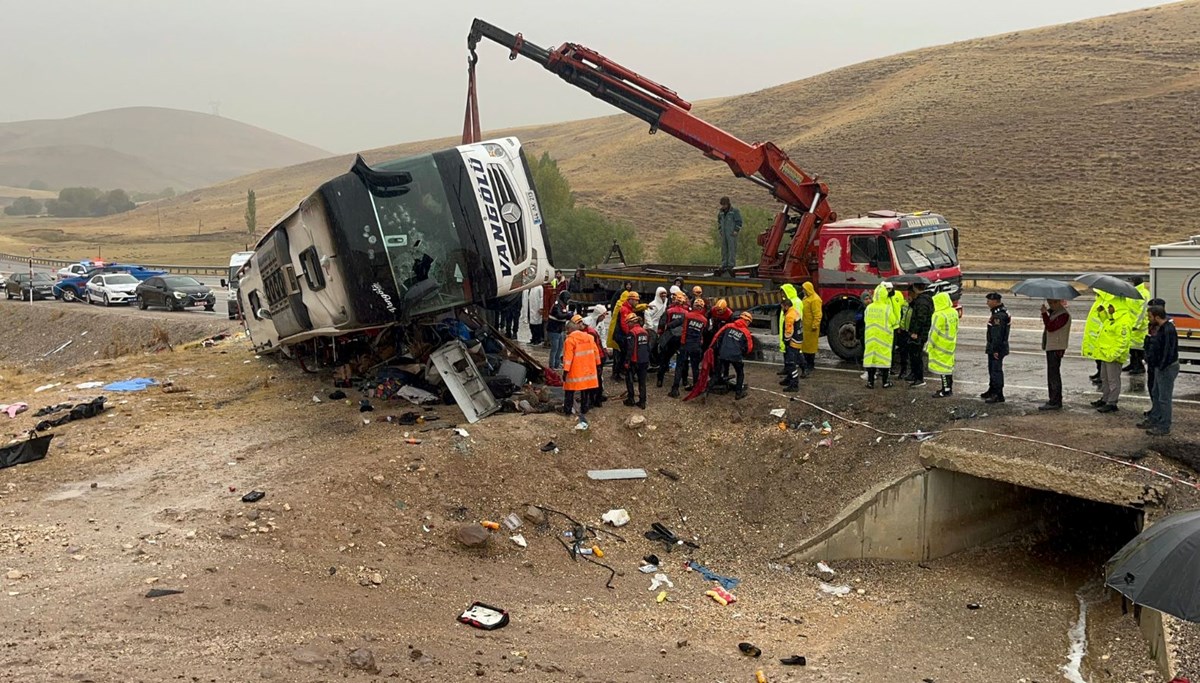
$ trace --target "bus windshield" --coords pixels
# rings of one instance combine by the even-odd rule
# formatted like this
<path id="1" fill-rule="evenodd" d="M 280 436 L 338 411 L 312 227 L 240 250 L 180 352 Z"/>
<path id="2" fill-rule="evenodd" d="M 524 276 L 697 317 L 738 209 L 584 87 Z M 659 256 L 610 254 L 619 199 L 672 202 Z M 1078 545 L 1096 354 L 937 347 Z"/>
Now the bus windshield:
<path id="1" fill-rule="evenodd" d="M 406 309 L 412 314 L 462 305 L 468 302 L 464 284 L 466 270 L 465 251 L 451 211 L 437 166 L 432 156 L 426 156 L 391 162 L 375 167 L 384 171 L 401 170 L 411 174 L 412 182 L 397 188 L 369 188 L 381 234 L 383 248 L 387 254 L 397 289 L 403 298 Z M 374 244 L 374 237 L 367 237 L 368 243 Z"/>
<path id="2" fill-rule="evenodd" d="M 906 273 L 916 273 L 953 266 L 957 264 L 957 257 L 950 229 L 898 237 L 894 239 L 895 251 L 902 271 Z"/>

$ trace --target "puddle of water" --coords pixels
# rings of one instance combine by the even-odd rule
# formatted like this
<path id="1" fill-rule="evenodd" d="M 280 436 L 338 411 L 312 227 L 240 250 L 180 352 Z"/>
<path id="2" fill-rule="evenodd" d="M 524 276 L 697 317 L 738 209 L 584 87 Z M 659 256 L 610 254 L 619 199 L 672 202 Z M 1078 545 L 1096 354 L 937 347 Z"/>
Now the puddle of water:
<path id="1" fill-rule="evenodd" d="M 1101 599 L 1096 593 L 1104 588 L 1092 582 L 1081 587 L 1076 593 L 1076 597 L 1079 603 L 1079 616 L 1077 620 L 1068 631 L 1069 647 L 1067 659 L 1067 663 L 1061 667 L 1064 678 L 1072 683 L 1091 683 L 1088 679 L 1084 678 L 1081 669 L 1083 661 L 1087 653 L 1087 615 L 1089 606 Z"/>

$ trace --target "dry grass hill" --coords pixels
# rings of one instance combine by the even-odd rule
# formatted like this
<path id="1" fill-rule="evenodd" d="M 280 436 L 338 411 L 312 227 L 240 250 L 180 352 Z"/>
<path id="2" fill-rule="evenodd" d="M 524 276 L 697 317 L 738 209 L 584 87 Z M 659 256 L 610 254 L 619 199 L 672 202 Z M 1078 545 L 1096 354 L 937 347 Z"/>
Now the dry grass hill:
<path id="1" fill-rule="evenodd" d="M 1146 245 L 1195 233 L 1195 194 L 1200 175 L 1200 0 L 1192 0 L 1157 8 L 929 48 L 863 63 L 757 92 L 699 103 L 697 113 L 747 140 L 774 140 L 804 167 L 830 182 L 833 206 L 844 216 L 876 208 L 931 209 L 943 212 L 962 229 L 964 263 L 975 266 L 1131 266 L 1146 263 Z M 651 246 L 669 229 L 707 235 L 717 196 L 729 194 L 742 204 L 771 205 L 768 195 L 669 135 L 648 136 L 644 124 L 623 115 L 501 132 L 518 134 L 534 152 L 548 151 L 557 158 L 585 203 L 632 222 Z M 171 235 L 208 242 L 205 251 L 240 245 L 245 191 L 253 187 L 258 194 L 260 224 L 268 224 L 325 178 L 347 170 L 350 157 L 337 157 L 239 178 L 107 221 L 105 229 L 117 240 L 163 243 Z M 366 157 L 375 161 L 453 144 L 449 138 L 373 150 Z M 490 69 L 489 78 L 504 78 L 504 68 L 537 68 L 526 63 Z M 505 58 L 497 48 L 483 55 L 499 66 Z M 96 231 L 94 227 L 71 227 L 58 239 L 71 240 L 71 231 Z M 631 64 L 652 77 L 654 64 Z M 195 261 L 204 250 L 182 245 Z M 223 230 L 223 234 L 195 235 L 202 220 L 203 232 Z M 220 261 L 224 254 L 216 251 L 203 260 Z"/>
<path id="2" fill-rule="evenodd" d="M 286 166 L 329 156 L 328 152 L 253 126 L 203 113 L 151 107 L 134 107 L 96 112 L 64 119 L 0 123 L 0 185 L 27 186 L 32 180 L 40 180 L 55 188 L 80 185 L 154 192 L 170 185 L 180 190 L 201 187 L 266 168 Z"/>

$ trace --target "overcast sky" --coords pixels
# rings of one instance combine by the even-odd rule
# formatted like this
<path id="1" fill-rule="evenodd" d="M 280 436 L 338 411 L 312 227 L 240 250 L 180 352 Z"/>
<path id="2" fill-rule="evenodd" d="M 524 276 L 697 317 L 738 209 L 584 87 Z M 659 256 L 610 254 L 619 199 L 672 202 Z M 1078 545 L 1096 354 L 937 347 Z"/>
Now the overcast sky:
<path id="1" fill-rule="evenodd" d="M 7 76 L 0 104 L 0 121 L 62 117 L 123 106 L 150 105 L 209 112 L 216 100 L 221 114 L 340 153 L 461 132 L 465 92 L 465 36 L 475 15 L 546 48 L 567 41 L 584 44 L 693 100 L 742 93 L 810 76 L 841 66 L 921 47 L 1163 4 L 1136 0 L 1010 0 L 979 2 L 959 0 L 741 0 L 488 1 L 476 0 L 0 0 L 0 67 Z M 502 48 L 489 42 L 480 46 L 480 98 L 485 129 L 605 115 L 615 111 L 523 59 L 511 64 Z"/>

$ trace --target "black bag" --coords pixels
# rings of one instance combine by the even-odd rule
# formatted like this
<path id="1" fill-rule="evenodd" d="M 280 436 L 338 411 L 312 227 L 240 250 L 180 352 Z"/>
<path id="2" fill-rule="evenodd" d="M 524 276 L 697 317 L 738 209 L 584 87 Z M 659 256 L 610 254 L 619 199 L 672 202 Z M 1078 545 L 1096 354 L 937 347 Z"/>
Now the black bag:
<path id="1" fill-rule="evenodd" d="M 21 442 L 0 448 L 0 469 L 36 461 L 42 459 L 46 456 L 53 433 L 34 437 Z"/>

